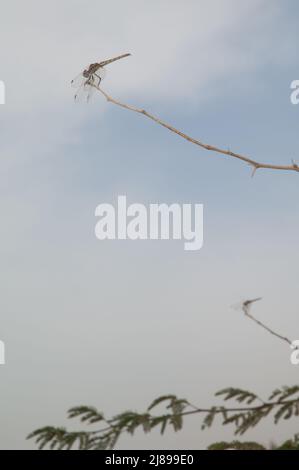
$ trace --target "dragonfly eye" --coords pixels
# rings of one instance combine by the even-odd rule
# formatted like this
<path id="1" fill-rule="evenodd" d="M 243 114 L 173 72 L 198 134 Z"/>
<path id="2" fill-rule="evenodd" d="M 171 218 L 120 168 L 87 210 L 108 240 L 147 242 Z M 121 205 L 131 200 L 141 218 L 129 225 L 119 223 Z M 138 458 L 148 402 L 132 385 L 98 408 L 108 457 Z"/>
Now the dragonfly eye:
<path id="1" fill-rule="evenodd" d="M 90 77 L 89 76 L 89 74 L 88 70 L 84 70 L 83 72 L 83 76 L 86 78 Z"/>

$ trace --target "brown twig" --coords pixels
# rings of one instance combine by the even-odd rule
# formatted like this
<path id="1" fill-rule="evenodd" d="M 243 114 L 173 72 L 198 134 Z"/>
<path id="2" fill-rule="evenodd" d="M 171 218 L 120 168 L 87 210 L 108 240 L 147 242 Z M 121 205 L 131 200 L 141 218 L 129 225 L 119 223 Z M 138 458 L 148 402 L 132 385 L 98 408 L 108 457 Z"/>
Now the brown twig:
<path id="1" fill-rule="evenodd" d="M 252 167 L 252 175 L 253 177 L 257 169 L 267 169 L 299 172 L 299 166 L 293 160 L 291 165 L 279 165 L 263 163 L 253 160 L 253 159 L 235 152 L 217 147 L 213 145 L 207 144 L 201 141 L 191 137 L 144 110 L 121 102 L 113 98 L 97 85 L 92 84 L 108 101 L 124 109 L 143 115 L 172 132 L 178 135 L 184 139 L 206 150 L 238 159 L 248 164 Z"/>
<path id="2" fill-rule="evenodd" d="M 297 349 L 297 347 L 294 347 L 292 341 L 288 338 L 276 332 L 266 325 L 257 319 L 249 312 L 250 308 L 253 303 L 261 300 L 262 298 L 261 297 L 250 300 L 247 300 L 243 302 L 242 307 L 245 317 L 246 316 L 253 321 L 258 325 L 267 331 L 272 335 L 289 344 L 292 348 Z"/>

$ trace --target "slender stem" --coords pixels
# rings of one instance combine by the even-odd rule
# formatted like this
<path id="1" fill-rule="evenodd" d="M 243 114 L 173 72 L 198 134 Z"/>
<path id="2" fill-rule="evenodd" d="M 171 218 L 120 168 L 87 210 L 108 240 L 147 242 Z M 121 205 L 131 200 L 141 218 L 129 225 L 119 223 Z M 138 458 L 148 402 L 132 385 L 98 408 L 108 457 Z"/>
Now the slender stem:
<path id="1" fill-rule="evenodd" d="M 292 341 L 287 337 L 280 334 L 276 332 L 272 329 L 257 319 L 251 314 L 249 312 L 251 305 L 255 302 L 261 300 L 261 298 L 256 298 L 258 299 L 248 300 L 244 302 L 243 301 L 242 308 L 245 316 L 246 316 L 253 321 L 258 325 L 267 331 L 272 335 L 278 338 L 287 343 L 292 347 L 293 347 Z"/>
<path id="2" fill-rule="evenodd" d="M 109 95 L 101 88 L 93 83 L 91 86 L 95 87 L 108 101 L 124 109 L 143 115 L 172 132 L 178 135 L 189 142 L 194 144 L 206 150 L 238 159 L 248 164 L 253 168 L 252 175 L 253 176 L 257 169 L 267 169 L 299 172 L 299 166 L 293 160 L 291 165 L 282 165 L 270 164 L 259 162 L 249 157 L 232 151 L 228 149 L 226 150 L 203 142 L 188 135 L 163 121 L 159 118 L 147 112 L 146 110 L 138 108 L 134 106 L 123 103 L 113 98 Z"/>

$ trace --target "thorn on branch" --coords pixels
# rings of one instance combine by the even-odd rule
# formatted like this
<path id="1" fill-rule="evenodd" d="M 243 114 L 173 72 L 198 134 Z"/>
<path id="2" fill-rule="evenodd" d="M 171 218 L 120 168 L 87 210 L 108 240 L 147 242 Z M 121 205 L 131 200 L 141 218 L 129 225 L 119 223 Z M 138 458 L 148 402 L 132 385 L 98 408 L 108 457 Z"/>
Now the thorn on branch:
<path id="1" fill-rule="evenodd" d="M 253 169 L 252 172 L 251 176 L 252 178 L 254 177 L 257 170 L 258 169 L 260 168 L 259 164 L 255 163 L 256 164 L 252 164 Z"/>

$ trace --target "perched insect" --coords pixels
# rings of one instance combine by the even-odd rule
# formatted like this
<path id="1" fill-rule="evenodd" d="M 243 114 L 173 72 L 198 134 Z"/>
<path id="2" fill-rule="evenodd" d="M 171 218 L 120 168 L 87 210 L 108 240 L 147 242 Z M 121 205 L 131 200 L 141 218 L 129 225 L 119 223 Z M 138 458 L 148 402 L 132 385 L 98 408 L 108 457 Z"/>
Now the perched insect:
<path id="1" fill-rule="evenodd" d="M 105 66 L 113 62 L 129 56 L 132 54 L 127 53 L 122 55 L 106 60 L 96 63 L 91 64 L 76 77 L 71 81 L 71 86 L 78 89 L 75 95 L 75 102 L 79 99 L 82 93 L 86 95 L 86 100 L 89 101 L 94 91 L 96 86 L 99 86 L 102 80 L 105 76 Z"/>
<path id="2" fill-rule="evenodd" d="M 231 307 L 236 310 L 243 310 L 244 313 L 248 313 L 250 308 L 253 303 L 261 300 L 262 298 L 263 297 L 259 297 L 257 298 L 246 300 L 244 300 L 233 305 Z"/>

